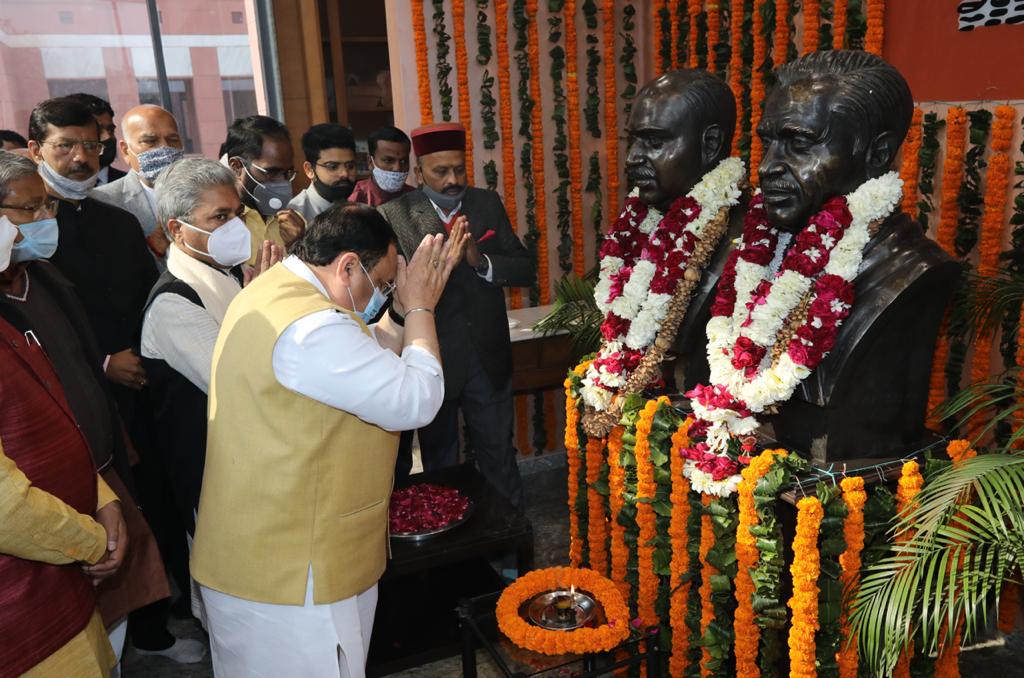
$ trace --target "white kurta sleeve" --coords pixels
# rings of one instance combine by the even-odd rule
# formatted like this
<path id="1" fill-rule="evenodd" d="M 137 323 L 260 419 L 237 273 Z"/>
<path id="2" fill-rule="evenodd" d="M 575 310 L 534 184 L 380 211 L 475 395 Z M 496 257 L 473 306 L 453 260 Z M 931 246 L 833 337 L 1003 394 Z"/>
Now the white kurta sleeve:
<path id="1" fill-rule="evenodd" d="M 415 346 L 406 347 L 400 356 L 382 347 L 347 314 L 334 311 L 321 311 L 299 319 L 286 329 L 275 344 L 272 360 L 273 370 L 280 384 L 293 391 L 356 416 L 365 421 L 390 431 L 412 430 L 424 426 L 433 420 L 442 404 L 444 393 L 443 373 L 439 361 L 426 350 Z"/>
<path id="2" fill-rule="evenodd" d="M 167 293 L 157 296 L 145 314 L 141 340 L 141 352 L 144 358 L 162 359 L 175 370 L 184 376 L 204 393 L 208 393 L 213 354 L 220 327 L 218 323 L 208 311 L 178 294 Z"/>

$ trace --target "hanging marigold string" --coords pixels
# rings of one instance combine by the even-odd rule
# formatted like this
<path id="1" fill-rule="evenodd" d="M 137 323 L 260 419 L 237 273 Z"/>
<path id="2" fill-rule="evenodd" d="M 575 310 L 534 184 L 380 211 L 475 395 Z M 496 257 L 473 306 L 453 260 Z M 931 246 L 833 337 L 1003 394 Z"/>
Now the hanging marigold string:
<path id="1" fill-rule="evenodd" d="M 513 229 L 518 230 L 515 165 L 515 143 L 513 134 L 512 90 L 508 38 L 508 0 L 495 0 L 495 48 L 497 53 L 499 97 L 502 152 L 502 180 L 504 205 Z M 513 309 L 522 308 L 522 288 L 510 288 L 510 304 Z M 517 417 L 521 411 L 526 422 L 526 406 L 518 407 L 519 400 L 525 401 L 525 396 L 517 396 Z"/>
<path id="2" fill-rule="evenodd" d="M 576 9 L 576 0 L 565 0 L 564 17 L 565 32 L 567 117 L 569 136 L 568 140 L 569 150 L 570 190 L 573 246 L 572 257 L 574 274 L 582 278 L 586 272 L 584 234 L 582 158 L 577 46 Z"/>
<path id="3" fill-rule="evenodd" d="M 720 41 L 721 17 L 721 7 L 720 3 L 726 0 L 711 0 L 706 8 L 707 22 L 707 59 L 706 66 L 708 71 L 713 73 L 717 71 L 716 59 L 716 55 Z"/>
<path id="4" fill-rule="evenodd" d="M 755 587 L 750 571 L 758 564 L 759 556 L 756 536 L 750 531 L 759 524 L 754 495 L 754 491 L 759 480 L 765 476 L 775 462 L 775 457 L 788 454 L 783 450 L 765 450 L 741 472 L 742 479 L 737 489 L 739 515 L 736 539 L 737 576 L 735 583 L 735 596 L 737 603 L 734 620 L 736 675 L 746 678 L 758 678 L 761 674 L 758 662 L 761 628 L 755 623 L 756 615 L 753 602 Z"/>
<path id="5" fill-rule="evenodd" d="M 793 544 L 793 562 L 790 568 L 793 585 L 793 593 L 788 605 L 792 611 L 792 619 L 788 642 L 789 648 L 791 678 L 815 678 L 817 674 L 815 669 L 816 651 L 815 634 L 819 627 L 818 601 L 819 591 L 817 583 L 820 572 L 820 553 L 818 547 L 820 525 L 824 514 L 822 505 L 818 497 L 804 497 L 798 503 L 797 525 Z"/>
<path id="6" fill-rule="evenodd" d="M 775 5 L 775 30 L 773 40 L 773 64 L 776 69 L 786 62 L 788 58 L 787 52 L 790 39 L 789 12 L 790 0 L 776 0 Z"/>
<path id="7" fill-rule="evenodd" d="M 867 499 L 862 476 L 844 478 L 841 482 L 842 496 L 847 508 L 847 515 L 844 526 L 845 551 L 840 555 L 841 579 L 844 591 L 852 591 L 857 588 L 861 563 L 861 555 L 865 542 L 864 519 L 864 509 Z M 843 637 L 842 648 L 838 654 L 839 678 L 856 678 L 858 673 L 858 655 L 856 642 L 850 642 L 850 628 L 847 616 L 847 609 L 842 610 L 841 623 Z"/>
<path id="8" fill-rule="evenodd" d="M 570 533 L 569 559 L 571 567 L 579 567 L 582 556 L 582 545 L 579 538 L 579 519 L 576 507 L 578 496 L 578 485 L 580 466 L 580 445 L 578 432 L 579 410 L 571 389 L 572 381 L 567 378 L 564 383 L 566 396 L 566 423 L 564 440 L 567 457 L 567 464 L 568 476 L 567 481 Z"/>
<path id="9" fill-rule="evenodd" d="M 611 578 L 618 587 L 627 601 L 631 599 L 631 586 L 627 580 L 628 548 L 625 539 L 625 529 L 618 519 L 624 504 L 624 469 L 621 464 L 621 455 L 623 448 L 624 427 L 617 426 L 609 433 L 607 451 L 607 461 L 609 468 L 609 488 L 610 536 L 610 562 Z"/>
<path id="10" fill-rule="evenodd" d="M 687 66 L 691 69 L 697 68 L 699 64 L 698 48 L 699 34 L 698 20 L 703 8 L 703 4 L 702 0 L 688 0 L 687 8 L 688 20 L 688 54 L 689 56 Z"/>
<path id="11" fill-rule="evenodd" d="M 845 48 L 845 39 L 847 23 L 848 0 L 834 0 L 833 11 L 833 49 L 839 50 Z"/>
<path id="12" fill-rule="evenodd" d="M 903 190 L 902 211 L 915 220 L 917 216 L 919 161 L 922 139 L 922 129 L 923 111 L 915 106 L 910 127 L 902 148 L 902 158 L 900 170 L 900 177 L 903 182 Z"/>
<path id="13" fill-rule="evenodd" d="M 803 0 L 802 6 L 803 22 L 803 36 L 802 55 L 806 55 L 818 50 L 820 39 L 821 7 L 821 0 Z"/>
<path id="14" fill-rule="evenodd" d="M 946 136 L 946 156 L 944 161 L 940 203 L 940 215 L 936 236 L 936 242 L 950 257 L 955 257 L 955 241 L 957 224 L 959 213 L 958 196 L 963 178 L 967 128 L 967 118 L 965 110 L 960 107 L 951 107 L 947 113 Z M 935 418 L 934 412 L 947 397 L 947 384 L 945 370 L 949 355 L 950 345 L 946 330 L 948 321 L 944 321 L 938 339 L 934 356 L 929 390 L 928 413 L 928 426 L 934 430 L 941 430 L 941 422 Z"/>
<path id="15" fill-rule="evenodd" d="M 526 0 L 526 12 L 528 20 L 528 45 L 527 50 L 530 63 L 530 86 L 534 104 L 531 117 L 532 149 L 532 165 L 538 236 L 537 245 L 537 271 L 540 305 L 549 304 L 551 293 L 547 236 L 547 220 L 545 170 L 546 151 L 543 139 L 543 130 L 538 29 L 538 0 Z"/>
<path id="16" fill-rule="evenodd" d="M 884 0 L 867 0 L 867 9 L 866 13 L 867 29 L 865 37 L 864 50 L 878 56 L 882 55 L 883 44 L 884 40 L 884 26 L 885 4 Z"/>
<path id="17" fill-rule="evenodd" d="M 701 532 L 699 554 L 702 568 L 701 575 L 701 585 L 699 590 L 701 607 L 701 638 L 705 636 L 708 628 L 714 619 L 714 607 L 712 599 L 712 578 L 720 572 L 707 560 L 707 556 L 715 542 L 712 517 L 708 509 L 714 498 L 711 494 L 703 494 L 701 498 L 703 506 L 701 521 Z M 713 658 L 708 647 L 702 647 L 701 672 L 702 678 L 707 678 L 710 674 L 706 665 Z"/>
<path id="18" fill-rule="evenodd" d="M 757 133 L 757 127 L 760 122 L 765 94 L 764 73 L 762 69 L 768 56 L 768 47 L 765 32 L 765 24 L 762 12 L 763 5 L 770 0 L 754 0 L 753 15 L 753 62 L 751 72 L 751 112 L 750 129 L 751 145 L 749 167 L 749 180 L 752 186 L 757 186 L 759 182 L 758 170 L 763 154 L 763 145 Z"/>
<path id="19" fill-rule="evenodd" d="M 618 104 L 617 86 L 615 30 L 615 0 L 605 0 L 603 4 L 602 20 L 603 24 L 605 92 L 605 116 L 606 166 L 608 202 L 607 212 L 612 219 L 619 214 L 618 206 L 619 192 L 619 167 L 618 158 L 619 130 L 617 118 Z"/>
<path id="20" fill-rule="evenodd" d="M 473 184 L 474 174 L 473 151 L 473 142 L 470 100 L 468 66 L 468 59 L 465 36 L 465 15 L 466 9 L 464 0 L 452 0 L 453 25 L 455 58 L 457 71 L 458 103 L 459 116 L 461 124 L 465 127 L 466 133 L 465 166 L 469 185 Z"/>
<path id="21" fill-rule="evenodd" d="M 587 504 L 588 518 L 587 538 L 589 549 L 589 560 L 590 568 L 603 575 L 608 572 L 607 528 L 605 500 L 595 486 L 599 482 L 605 449 L 605 440 L 598 438 L 592 438 L 587 441 L 586 460 Z"/>
<path id="22" fill-rule="evenodd" d="M 686 576 L 689 572 L 690 562 L 688 547 L 688 524 L 690 512 L 689 496 L 691 488 L 683 473 L 685 462 L 680 450 L 690 446 L 688 431 L 693 419 L 687 418 L 680 425 L 671 438 L 670 459 L 670 470 L 672 486 L 670 497 L 672 508 L 669 531 L 671 547 L 670 576 L 670 625 L 672 633 L 672 642 L 669 676 L 682 676 L 688 664 L 690 630 L 685 621 L 691 584 Z"/>
<path id="23" fill-rule="evenodd" d="M 639 530 L 637 547 L 638 559 L 638 615 L 645 625 L 654 625 L 658 623 L 655 607 L 658 595 L 659 578 L 654 569 L 654 557 L 655 547 L 653 542 L 657 537 L 656 515 L 653 508 L 653 503 L 657 489 L 649 441 L 654 418 L 660 406 L 669 402 L 667 397 L 663 396 L 655 400 L 649 400 L 639 414 L 636 424 L 634 455 L 636 460 L 637 484 L 636 520 Z"/>
<path id="24" fill-rule="evenodd" d="M 742 83 L 743 65 L 743 51 L 742 47 L 743 33 L 743 20 L 745 0 L 732 0 L 730 14 L 730 41 L 729 84 L 735 98 L 736 117 L 737 125 L 743 120 L 743 87 Z M 739 155 L 742 133 L 737 132 L 733 135 L 732 148 L 732 155 Z"/>
<path id="25" fill-rule="evenodd" d="M 683 66 L 682 59 L 678 49 L 680 38 L 680 31 L 679 12 L 681 4 L 681 0 L 669 0 L 668 4 L 671 29 L 671 52 L 672 56 L 671 67 L 674 69 Z"/>
<path id="26" fill-rule="evenodd" d="M 430 124 L 433 120 L 432 98 L 426 34 L 426 19 L 423 0 L 411 0 L 410 8 L 413 21 L 414 40 L 418 83 L 418 94 L 420 110 L 420 125 Z"/>
<path id="27" fill-rule="evenodd" d="M 898 514 L 903 514 L 911 508 L 924 483 L 918 462 L 912 460 L 904 463 L 897 485 L 896 499 Z M 892 674 L 894 678 L 910 678 L 910 661 L 914 654 L 914 646 L 912 642 L 902 652 Z M 906 531 L 896 535 L 896 543 L 905 543 L 912 538 L 913 532 Z"/>

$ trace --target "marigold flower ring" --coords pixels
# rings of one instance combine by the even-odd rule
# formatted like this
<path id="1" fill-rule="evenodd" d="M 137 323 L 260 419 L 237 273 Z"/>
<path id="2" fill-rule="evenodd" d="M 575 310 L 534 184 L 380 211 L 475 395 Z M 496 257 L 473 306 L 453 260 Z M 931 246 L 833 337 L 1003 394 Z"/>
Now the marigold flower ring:
<path id="1" fill-rule="evenodd" d="M 630 636 L 629 611 L 621 593 L 612 581 L 589 569 L 565 567 L 553 567 L 533 571 L 521 576 L 504 590 L 497 603 L 496 614 L 499 629 L 516 645 L 531 651 L 549 655 L 594 653 L 611 650 Z M 603 610 L 605 622 L 595 627 L 584 627 L 569 631 L 559 630 L 548 630 L 530 623 L 519 612 L 522 606 L 539 594 L 571 587 L 590 594 Z"/>

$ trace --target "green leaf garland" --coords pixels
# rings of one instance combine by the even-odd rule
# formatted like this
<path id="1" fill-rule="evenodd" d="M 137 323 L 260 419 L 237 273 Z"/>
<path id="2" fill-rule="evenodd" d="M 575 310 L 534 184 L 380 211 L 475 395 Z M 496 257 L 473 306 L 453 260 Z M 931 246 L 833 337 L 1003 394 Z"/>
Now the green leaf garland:
<path id="1" fill-rule="evenodd" d="M 939 118 L 936 112 L 929 112 L 924 115 L 922 121 L 922 141 L 919 156 L 919 165 L 920 171 L 919 186 L 918 219 L 925 231 L 929 226 L 929 216 L 934 210 L 935 177 L 938 155 L 941 146 L 938 137 L 938 133 L 945 125 L 945 121 Z"/>
<path id="2" fill-rule="evenodd" d="M 513 0 L 512 8 L 513 22 L 516 37 L 513 49 L 519 77 L 517 85 L 517 93 L 520 105 L 520 116 L 518 133 L 524 140 L 520 150 L 520 170 L 525 191 L 525 219 L 527 226 L 524 243 L 533 261 L 537 262 L 539 234 L 537 221 L 532 158 L 532 146 L 533 140 L 531 126 L 532 111 L 535 105 L 530 90 L 531 67 L 528 52 L 528 32 L 529 20 L 526 14 L 525 0 Z M 537 306 L 540 298 L 539 282 L 536 278 L 530 288 L 530 305 Z"/>
<path id="3" fill-rule="evenodd" d="M 554 124 L 554 134 L 553 143 L 554 161 L 558 182 L 555 190 L 556 198 L 556 220 L 559 236 L 557 250 L 559 265 L 563 275 L 572 271 L 572 224 L 569 192 L 570 188 L 570 174 L 568 152 L 567 119 L 567 104 L 564 83 L 566 68 L 566 52 L 561 43 L 563 34 L 561 13 L 564 7 L 564 0 L 549 0 L 548 5 L 549 14 L 548 21 L 549 32 L 548 39 L 552 46 L 548 53 L 551 60 L 550 73 L 553 102 L 551 118 Z"/>
<path id="4" fill-rule="evenodd" d="M 595 252 L 598 252 L 603 240 L 602 226 L 603 216 L 603 193 L 601 189 L 602 183 L 600 153 L 596 150 L 590 155 L 589 170 L 585 190 L 593 195 L 593 201 L 591 209 L 590 219 L 594 232 Z"/>
<path id="5" fill-rule="evenodd" d="M 842 646 L 841 618 L 843 607 L 843 588 L 841 580 L 842 569 L 838 557 L 845 551 L 846 545 L 844 530 L 847 508 L 838 488 L 820 483 L 817 488 L 817 495 L 822 504 L 824 513 L 820 528 L 820 571 L 818 580 L 819 594 L 819 629 L 816 634 L 817 674 L 819 678 L 839 678 L 837 655 Z"/>
<path id="6" fill-rule="evenodd" d="M 672 59 L 673 49 L 671 42 L 671 17 L 669 8 L 664 0 L 659 0 L 661 6 L 657 11 L 657 25 L 651 27 L 658 40 L 658 58 L 661 64 L 661 71 L 666 72 L 672 69 L 673 65 Z"/>
<path id="7" fill-rule="evenodd" d="M 490 62 L 492 55 L 491 30 L 488 12 L 490 0 L 476 0 L 477 10 L 477 38 L 478 50 L 476 59 L 478 64 L 482 66 L 487 66 Z"/>
<path id="8" fill-rule="evenodd" d="M 453 95 L 451 86 L 449 82 L 449 77 L 452 71 L 452 67 L 448 60 L 450 49 L 449 44 L 451 39 L 447 31 L 445 18 L 446 13 L 444 0 L 432 0 L 434 12 L 432 16 L 433 22 L 433 32 L 436 37 L 436 74 L 443 121 L 450 121 L 453 102 Z"/>
<path id="9" fill-rule="evenodd" d="M 485 163 L 483 167 L 484 175 L 487 189 L 493 191 L 497 191 L 499 178 L 495 160 L 492 159 Z"/>
<path id="10" fill-rule="evenodd" d="M 485 69 L 483 73 L 480 94 L 480 102 L 481 108 L 480 115 L 483 123 L 482 132 L 484 147 L 488 149 L 495 149 L 500 137 L 497 126 L 495 108 L 498 102 L 493 95 L 493 89 L 496 83 L 495 78 Z"/>
<path id="11" fill-rule="evenodd" d="M 600 39 L 597 33 L 598 27 L 598 8 L 595 0 L 585 0 L 582 6 L 586 29 L 586 54 L 587 58 L 586 75 L 586 97 L 584 105 L 584 117 L 586 129 L 596 139 L 601 137 L 600 116 L 600 99 L 599 78 L 602 61 L 600 49 Z"/>
<path id="12" fill-rule="evenodd" d="M 726 498 L 715 498 L 705 509 L 704 513 L 711 516 L 715 541 L 707 555 L 707 562 L 719 571 L 711 579 L 711 595 L 714 617 L 705 632 L 701 642 L 702 647 L 710 653 L 710 660 L 703 665 L 710 676 L 718 678 L 735 677 L 735 669 L 733 621 L 736 604 L 733 586 L 737 571 L 735 546 L 738 523 L 738 507 L 735 494 Z"/>
<path id="13" fill-rule="evenodd" d="M 622 67 L 622 77 L 625 84 L 620 94 L 620 98 L 626 102 L 624 110 L 624 117 L 628 119 L 632 106 L 632 101 L 636 94 L 638 81 L 635 60 L 637 50 L 634 36 L 636 11 L 631 2 L 623 6 L 622 30 L 620 34 L 623 39 L 623 45 L 619 60 Z M 616 134 L 617 130 L 607 130 L 607 134 Z"/>

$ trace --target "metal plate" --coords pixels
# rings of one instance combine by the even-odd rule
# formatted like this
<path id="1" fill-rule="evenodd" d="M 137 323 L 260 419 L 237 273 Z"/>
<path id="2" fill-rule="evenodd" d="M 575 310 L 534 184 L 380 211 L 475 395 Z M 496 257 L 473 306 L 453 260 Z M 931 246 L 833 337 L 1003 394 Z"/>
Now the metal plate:
<path id="1" fill-rule="evenodd" d="M 462 517 L 442 527 L 431 531 L 411 533 L 401 533 L 391 532 L 390 537 L 397 540 L 411 542 L 417 542 L 430 539 L 446 533 L 458 527 L 463 524 L 471 517 L 475 510 L 475 503 L 472 499 L 467 497 L 468 505 Z"/>
<path id="2" fill-rule="evenodd" d="M 592 596 L 583 591 L 576 591 L 573 608 L 576 612 L 576 620 L 575 624 L 560 622 L 553 614 L 555 598 L 567 594 L 566 590 L 554 590 L 541 593 L 536 596 L 528 603 L 527 612 L 529 619 L 536 625 L 549 630 L 558 630 L 571 631 L 585 626 L 595 617 L 597 610 L 596 603 Z"/>

